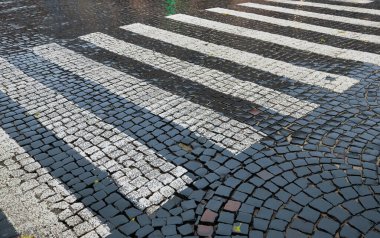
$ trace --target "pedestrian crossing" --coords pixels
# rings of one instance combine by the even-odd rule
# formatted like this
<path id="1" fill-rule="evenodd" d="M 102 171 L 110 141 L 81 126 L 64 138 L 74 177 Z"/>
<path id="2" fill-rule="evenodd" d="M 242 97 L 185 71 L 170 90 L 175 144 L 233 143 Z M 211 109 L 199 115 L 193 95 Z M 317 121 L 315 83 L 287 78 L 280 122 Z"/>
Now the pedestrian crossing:
<path id="1" fill-rule="evenodd" d="M 7 93 L 11 100 L 21 102 L 21 106 L 27 110 L 31 115 L 38 115 L 38 119 L 45 128 L 51 128 L 54 133 L 59 136 L 69 144 L 73 141 L 81 142 L 81 146 L 76 143 L 73 146 L 77 152 L 83 155 L 95 167 L 107 172 L 110 176 L 119 186 L 119 191 L 139 208 L 143 210 L 148 207 L 153 205 L 157 205 L 165 199 L 161 194 L 166 194 L 167 197 L 171 196 L 175 191 L 168 185 L 174 182 L 174 179 L 165 183 L 160 182 L 157 180 L 160 174 L 171 173 L 179 175 L 185 174 L 187 170 L 180 166 L 175 166 L 169 161 L 165 161 L 157 153 L 123 131 L 118 127 L 106 122 L 102 116 L 93 113 L 80 107 L 67 98 L 73 98 L 73 94 L 63 93 L 57 97 L 55 90 L 63 85 L 67 86 L 67 90 L 73 90 L 76 85 L 72 82 L 67 82 L 69 86 L 62 80 L 51 81 L 47 82 L 37 80 L 27 75 L 22 71 L 5 60 L 0 57 L 0 69 L 7 69 L 0 76 L 1 83 L 0 90 Z M 50 126 L 61 121 L 72 121 L 74 117 L 77 124 L 90 122 L 89 126 L 97 129 L 99 135 L 106 132 L 110 133 L 119 138 L 118 143 L 110 144 L 107 148 L 102 148 L 96 145 L 91 148 L 91 156 L 88 155 L 88 150 L 82 145 L 90 142 L 82 140 L 82 137 L 89 138 L 93 137 L 92 132 L 86 127 L 82 128 L 78 126 L 75 133 L 71 133 L 72 128 L 65 125 L 59 126 Z M 150 176 L 150 174 L 141 174 L 137 176 L 131 174 L 131 169 L 126 168 L 122 160 L 114 160 L 106 156 L 103 156 L 105 151 L 112 151 L 112 153 L 125 154 L 123 147 L 128 147 L 128 161 L 135 163 L 149 171 L 156 171 L 157 176 Z M 117 166 L 123 173 L 123 175 L 112 173 L 110 168 Z M 181 178 L 176 178 L 180 189 L 186 184 Z M 162 161 L 161 166 L 169 169 L 164 171 L 156 166 L 158 161 Z M 144 153 L 143 160 L 136 160 L 141 154 L 141 150 Z M 72 173 L 68 169 L 62 176 L 67 176 Z M 22 95 L 16 88 L 25 88 Z M 54 111 L 60 111 L 62 116 L 57 116 Z M 58 164 L 62 162 L 60 159 L 53 162 Z M 37 52 L 41 52 L 40 48 Z M 54 167 L 55 164 L 50 165 Z"/>
<path id="2" fill-rule="evenodd" d="M 269 72 L 280 77 L 285 77 L 292 80 L 310 85 L 317 86 L 337 92 L 342 92 L 359 82 L 358 80 L 348 77 L 324 72 L 298 66 L 285 62 L 264 57 L 260 55 L 239 50 L 228 47 L 207 42 L 191 37 L 186 36 L 158 28 L 138 23 L 120 27 L 123 29 L 154 39 L 191 50 L 199 52 L 206 55 L 215 57 L 234 62 L 241 65 L 264 71 Z"/>
<path id="3" fill-rule="evenodd" d="M 250 29 L 246 28 L 223 23 L 186 15 L 182 14 L 178 14 L 167 17 L 168 18 L 185 23 L 212 29 L 228 33 L 272 43 L 310 52 L 314 53 L 347 60 L 351 60 L 365 62 L 377 65 L 380 65 L 380 55 L 361 51 L 345 49 L 335 47 L 311 42 L 290 37 Z"/>
<path id="4" fill-rule="evenodd" d="M 154 86 L 150 85 L 139 79 L 112 68 L 99 63 L 92 60 L 56 44 L 51 44 L 33 48 L 35 54 L 55 64 L 72 73 L 88 80 L 102 84 L 115 95 L 125 98 L 130 102 L 141 107 L 150 110 L 153 114 L 158 115 L 185 128 L 189 128 L 193 131 L 203 135 L 211 141 L 215 135 L 214 131 L 218 127 L 212 123 L 216 120 L 223 122 L 219 127 L 228 128 L 238 127 L 242 129 L 238 134 L 231 131 L 233 136 L 246 138 L 242 141 L 229 138 L 220 134 L 217 144 L 236 153 L 240 152 L 258 141 L 266 135 L 257 131 L 248 125 L 227 118 L 209 109 L 186 100 Z M 166 111 L 162 109 L 167 105 L 171 105 L 171 108 Z M 231 147 L 224 143 L 226 140 L 230 141 Z M 140 102 L 140 98 L 147 98 L 145 102 Z M 117 80 L 113 84 L 110 83 L 113 79 Z M 156 100 L 158 94 L 161 100 Z"/>
<path id="5" fill-rule="evenodd" d="M 375 9 L 363 8 L 347 6 L 337 5 L 328 4 L 312 2 L 299 1 L 281 0 L 267 0 L 265 1 L 291 5 L 304 6 L 316 7 L 320 8 L 329 9 L 333 10 L 360 13 L 375 15 L 380 15 L 380 10 Z"/>
<path id="6" fill-rule="evenodd" d="M 238 4 L 238 5 L 250 8 L 265 10 L 276 12 L 289 14 L 307 17 L 314 18 L 323 19 L 325 20 L 337 22 L 350 24 L 369 27 L 378 28 L 380 28 L 380 22 L 373 21 L 354 18 L 340 16 L 313 12 L 287 8 L 268 5 L 253 3 L 241 3 L 243 4 Z"/>
<path id="7" fill-rule="evenodd" d="M 297 99 L 269 88 L 263 87 L 257 84 L 240 80 L 232 76 L 219 71 L 203 67 L 168 56 L 115 38 L 102 33 L 92 33 L 92 34 L 81 36 L 80 39 L 87 41 L 97 46 L 120 55 L 126 56 L 152 66 L 157 67 L 163 70 L 184 78 L 200 83 L 217 91 L 254 102 L 267 109 L 283 115 L 301 118 L 319 106 L 317 104 Z"/>
<path id="8" fill-rule="evenodd" d="M 22 106 L 34 114 L 37 109 L 51 111 L 39 119 L 42 124 L 64 139 L 70 130 L 69 126 L 51 127 L 51 123 L 57 123 L 62 120 L 69 121 L 73 118 L 81 118 L 79 122 L 90 121 L 103 133 L 109 131 L 119 139 L 115 147 L 111 139 L 107 140 L 111 149 L 93 148 L 106 158 L 91 157 L 80 144 L 70 144 L 73 140 L 87 143 L 82 138 L 93 136 L 87 128 L 81 128 L 66 141 L 96 166 L 112 174 L 110 167 L 115 166 L 125 174 L 112 177 L 118 184 L 121 192 L 139 208 L 143 210 L 153 206 L 158 207 L 169 197 L 192 182 L 192 178 L 185 176 L 188 171 L 195 173 L 197 167 L 192 170 L 192 166 L 185 167 L 187 161 L 198 156 L 193 155 L 185 159 L 182 154 L 175 158 L 169 156 L 168 147 L 173 147 L 180 143 L 182 139 L 170 138 L 180 134 L 205 139 L 208 148 L 220 148 L 220 153 L 237 156 L 270 135 L 248 123 L 235 119 L 154 85 L 142 78 L 101 63 L 65 46 L 53 43 L 32 48 L 31 55 L 27 56 L 27 61 L 57 66 L 60 70 L 52 70 L 53 76 L 30 76 L 6 60 L 0 58 L 1 79 L 0 90 L 4 92 L 14 101 L 22 102 Z M 294 119 L 300 119 L 314 112 L 321 104 L 290 91 L 275 89 L 260 84 L 261 79 L 259 73 L 253 81 L 244 80 L 233 74 L 175 57 L 165 52 L 167 44 L 206 56 L 223 60 L 227 64 L 232 63 L 246 67 L 253 71 L 261 71 L 273 75 L 273 80 L 286 80 L 288 84 L 296 82 L 304 87 L 320 89 L 325 92 L 337 95 L 344 93 L 360 83 L 361 78 L 317 70 L 310 67 L 305 67 L 227 46 L 213 43 L 165 29 L 140 23 L 121 26 L 124 32 L 134 33 L 118 36 L 97 32 L 78 37 L 86 48 L 90 44 L 94 47 L 122 57 L 128 58 L 227 95 L 250 102 L 264 109 L 263 113 Z M 287 47 L 298 50 L 339 59 L 354 61 L 358 64 L 380 66 L 380 56 L 374 53 L 329 46 L 265 31 L 251 29 L 184 14 L 175 14 L 166 18 L 181 24 L 187 24 L 264 42 Z M 206 11 L 222 14 L 335 36 L 380 44 L 380 36 L 345 31 L 343 35 L 341 30 L 240 11 L 221 8 L 211 8 Z M 300 15 L 370 27 L 380 27 L 379 22 L 337 16 L 254 3 L 243 3 L 242 6 L 296 15 Z M 268 0 L 268 2 L 279 2 L 291 5 L 309 6 L 334 10 L 376 15 L 378 11 L 361 8 L 310 2 Z M 161 52 L 128 41 L 137 35 L 147 38 L 147 41 L 165 43 Z M 144 174 L 133 163 L 155 172 Z M 114 154 L 119 155 L 128 153 L 123 159 L 112 159 Z M 186 145 L 187 154 L 191 154 L 193 147 Z M 60 111 L 64 116 L 56 116 L 53 111 Z"/>
<path id="9" fill-rule="evenodd" d="M 366 42 L 370 42 L 380 44 L 380 36 L 376 35 L 364 34 L 362 33 L 337 29 L 316 25 L 310 24 L 289 20 L 272 17 L 251 13 L 221 8 L 211 8 L 206 10 L 208 11 L 233 16 L 247 19 L 262 22 L 268 23 L 281 26 L 294 28 L 308 31 L 312 31 L 334 36 L 350 39 L 358 40 Z"/>

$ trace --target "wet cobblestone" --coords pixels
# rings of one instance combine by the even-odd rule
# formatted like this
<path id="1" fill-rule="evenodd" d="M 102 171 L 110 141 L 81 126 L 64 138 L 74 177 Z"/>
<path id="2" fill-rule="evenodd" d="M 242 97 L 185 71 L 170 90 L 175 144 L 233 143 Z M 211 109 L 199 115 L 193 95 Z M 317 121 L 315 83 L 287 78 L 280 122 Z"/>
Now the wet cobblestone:
<path id="1" fill-rule="evenodd" d="M 239 5 L 244 0 L 148 1 L 20 1 L 0 2 L 0 162 L 0 237 L 10 237 L 16 232 L 44 237 L 349 237 L 378 237 L 380 233 L 380 118 L 380 65 L 376 64 L 380 51 L 378 40 L 380 36 L 379 2 L 361 4 L 333 1 L 312 1 L 344 7 L 338 11 L 323 7 L 294 5 L 283 1 L 253 1 L 255 7 Z M 350 18 L 351 23 L 285 13 L 283 8 Z M 367 13 L 353 11 L 347 6 L 359 7 Z M 307 30 L 298 22 L 316 26 Z M 48 229 L 44 225 L 49 221 L 55 225 Z M 340 49 L 336 55 L 326 49 Z M 19 217 L 35 221 L 30 224 Z M 222 9 L 235 10 L 221 14 Z M 263 32 L 255 36 L 252 30 Z M 24 207 L 33 207 L 30 213 Z"/>

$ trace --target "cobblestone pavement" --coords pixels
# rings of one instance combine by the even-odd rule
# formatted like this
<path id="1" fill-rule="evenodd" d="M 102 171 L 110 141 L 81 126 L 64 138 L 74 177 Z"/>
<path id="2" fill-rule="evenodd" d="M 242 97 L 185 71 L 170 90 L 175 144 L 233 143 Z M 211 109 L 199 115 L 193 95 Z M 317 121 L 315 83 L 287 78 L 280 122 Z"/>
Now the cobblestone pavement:
<path id="1" fill-rule="evenodd" d="M 47 0 L 2 0 L 0 7 L 0 238 L 33 235 L 37 237 L 113 237 L 271 237 L 380 237 L 380 0 L 319 0 L 301 1 L 279 0 L 186 0 L 111 0 Z"/>

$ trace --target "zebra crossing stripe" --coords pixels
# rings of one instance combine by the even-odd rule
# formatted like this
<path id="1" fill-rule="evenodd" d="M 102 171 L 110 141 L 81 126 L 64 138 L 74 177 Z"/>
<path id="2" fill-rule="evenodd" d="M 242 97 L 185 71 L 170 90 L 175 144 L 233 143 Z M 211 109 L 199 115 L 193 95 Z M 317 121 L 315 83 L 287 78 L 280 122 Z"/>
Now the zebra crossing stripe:
<path id="1" fill-rule="evenodd" d="M 341 11 L 345 11 L 352 12 L 368 14 L 376 15 L 380 15 L 380 10 L 367 8 L 363 8 L 347 6 L 337 5 L 326 4 L 313 2 L 296 1 L 282 0 L 265 0 L 267 1 L 279 3 L 294 5 L 303 6 L 307 6 L 323 8 Z"/>
<path id="2" fill-rule="evenodd" d="M 136 169 L 130 168 L 126 165 L 133 163 L 138 163 L 151 171 L 158 170 L 160 174 L 183 175 L 187 170 L 180 166 L 176 166 L 167 161 L 162 160 L 155 152 L 110 124 L 106 123 L 100 118 L 87 110 L 80 108 L 63 96 L 57 94 L 54 90 L 49 88 L 42 83 L 30 77 L 4 59 L 0 58 L 0 67 L 8 70 L 0 75 L 0 90 L 7 93 L 10 98 L 16 102 L 18 102 L 32 115 L 36 114 L 36 107 L 41 112 L 37 120 L 44 126 L 51 128 L 57 137 L 60 137 L 92 164 L 101 170 L 106 171 L 119 187 L 119 191 L 123 194 L 138 207 L 143 210 L 152 205 L 157 205 L 165 199 L 174 194 L 173 183 L 183 185 L 176 189 L 181 190 L 185 184 L 179 176 L 168 183 L 163 184 L 157 180 L 157 176 L 153 178 L 148 175 L 137 173 Z M 82 141 L 82 144 L 87 143 L 83 138 L 94 138 L 94 132 L 87 127 L 96 127 L 96 136 L 101 136 L 107 132 L 110 136 L 116 136 L 119 138 L 117 142 L 111 144 L 107 147 L 101 149 L 97 144 L 91 147 L 92 156 L 87 156 L 86 151 L 82 149 L 80 145 L 72 145 L 70 141 Z M 63 121 L 72 122 L 74 117 L 76 123 L 85 123 L 89 126 L 83 128 L 76 127 L 76 133 L 70 133 L 71 127 L 64 124 L 60 126 L 50 126 L 54 123 Z M 104 155 L 104 151 L 112 151 L 112 153 L 126 154 L 123 149 L 128 144 L 128 154 L 134 156 L 124 156 L 124 161 L 120 160 L 114 160 Z M 114 166 L 119 167 L 118 174 L 110 173 L 107 169 Z M 165 171 L 157 167 L 157 161 L 162 161 L 162 167 L 171 168 Z M 59 80 L 49 82 L 49 84 L 60 84 Z M 44 50 L 40 48 L 35 51 L 41 52 Z M 57 111 L 61 112 L 58 116 L 54 113 Z M 124 165 L 125 159 L 129 160 Z M 134 159 L 141 157 L 141 160 Z M 21 93 L 18 88 L 22 89 Z"/>
<path id="3" fill-rule="evenodd" d="M 330 0 L 328 1 L 341 2 L 349 3 L 362 4 L 366 4 L 374 2 L 373 0 Z"/>
<path id="4" fill-rule="evenodd" d="M 359 82 L 358 80 L 348 77 L 324 72 L 302 67 L 296 66 L 292 64 L 281 61 L 268 58 L 255 54 L 246 52 L 228 47 L 207 42 L 194 38 L 182 35 L 150 26 L 138 23 L 134 24 L 123 26 L 121 28 L 150 38 L 158 40 L 201 53 L 207 55 L 216 57 L 234 62 L 246 66 L 271 73 L 278 76 L 288 78 L 303 83 L 321 87 L 337 92 L 343 92 L 355 84 Z"/>
<path id="5" fill-rule="evenodd" d="M 225 148 L 234 154 L 241 152 L 267 135 L 254 129 L 248 125 L 222 115 L 210 109 L 191 102 L 179 96 L 173 94 L 115 69 L 101 64 L 56 44 L 50 44 L 42 47 L 33 48 L 36 54 L 60 66 L 64 69 L 89 80 L 100 83 L 116 95 L 122 97 L 140 107 L 145 108 L 151 112 L 167 121 L 171 121 L 180 126 L 203 136 L 222 148 Z M 235 127 L 241 128 L 241 131 L 236 132 L 232 129 Z M 215 131 L 223 131 L 219 134 L 215 134 Z M 147 99 L 141 102 L 141 98 Z"/>
<path id="6" fill-rule="evenodd" d="M 26 10 L 38 7 L 35 5 L 29 5 L 31 6 L 27 6 L 15 7 L 3 10 L 0 11 L 0 14 L 11 13 L 19 11 Z"/>
<path id="7" fill-rule="evenodd" d="M 216 70 L 203 67 L 141 47 L 112 37 L 102 33 L 92 33 L 79 38 L 97 46 L 120 55 L 128 57 L 141 62 L 158 68 L 186 79 L 196 82 L 220 92 L 254 102 L 267 109 L 283 115 L 299 118 L 304 116 L 311 111 L 320 105 L 300 100 L 272 89 L 261 86 L 254 83 L 240 80 L 230 75 Z"/>
<path id="8" fill-rule="evenodd" d="M 191 16 L 182 14 L 178 14 L 167 17 L 169 18 L 178 21 L 203 27 L 228 33 L 251 38 L 268 42 L 284 46 L 328 56 L 335 58 L 342 58 L 340 59 L 359 61 L 373 64 L 380 65 L 380 55 L 376 54 L 359 51 L 356 50 L 344 49 L 326 45 L 324 45 L 294 38 L 266 32 L 254 30 L 242 27 L 232 25 L 209 20 Z"/>
<path id="9" fill-rule="evenodd" d="M 253 13 L 250 13 L 221 8 L 209 8 L 211 9 L 206 9 L 207 11 L 239 17 L 247 19 L 252 20 L 278 25 L 287 27 L 291 27 L 304 30 L 317 32 L 334 36 L 374 43 L 380 44 L 380 36 L 374 35 L 364 34 L 356 32 L 349 31 L 345 31 L 337 29 L 320 26 L 294 21 L 288 20 L 272 17 L 265 16 Z"/>
<path id="10" fill-rule="evenodd" d="M 260 4 L 252 3 L 244 3 L 240 4 L 237 4 L 241 6 L 253 8 L 260 9 L 277 12 L 302 16 L 321 19 L 326 20 L 338 22 L 364 26 L 378 28 L 380 28 L 380 22 L 359 19 L 339 16 L 319 13 L 312 12 L 286 8 Z"/>

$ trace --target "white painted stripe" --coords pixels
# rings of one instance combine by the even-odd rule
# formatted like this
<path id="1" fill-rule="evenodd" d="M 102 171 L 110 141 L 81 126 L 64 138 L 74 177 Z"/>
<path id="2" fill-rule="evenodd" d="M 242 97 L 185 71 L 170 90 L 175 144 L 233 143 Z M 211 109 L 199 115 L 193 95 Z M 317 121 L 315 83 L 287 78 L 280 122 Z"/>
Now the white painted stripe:
<path id="1" fill-rule="evenodd" d="M 15 2 L 13 1 L 3 1 L 5 2 L 0 2 L 0 5 L 4 5 L 9 4 Z"/>
<path id="2" fill-rule="evenodd" d="M 120 28 L 158 40 L 202 53 L 207 55 L 216 57 L 235 62 L 239 64 L 260 70 L 269 72 L 279 76 L 289 78 L 293 80 L 308 84 L 322 87 L 337 92 L 343 92 L 360 81 L 344 76 L 319 71 L 297 66 L 281 61 L 268 58 L 255 54 L 246 52 L 228 47 L 207 42 L 194 38 L 178 34 L 172 32 L 149 26 L 137 23 L 132 25 L 123 26 Z"/>
<path id="3" fill-rule="evenodd" d="M 187 170 L 180 166 L 176 166 L 167 161 L 163 161 L 162 167 L 166 166 L 167 170 L 162 170 L 161 167 L 157 167 L 157 161 L 164 159 L 145 145 L 124 133 L 114 126 L 105 122 L 100 118 L 94 114 L 84 109 L 79 107 L 43 84 L 25 74 L 20 70 L 5 60 L 0 57 L 0 69 L 2 69 L 0 89 L 8 95 L 13 100 L 20 103 L 31 115 L 38 115 L 38 121 L 47 128 L 49 128 L 58 137 L 67 142 L 67 144 L 80 154 L 94 166 L 103 171 L 107 171 L 120 188 L 119 190 L 131 201 L 138 207 L 143 210 L 151 206 L 160 205 L 154 203 L 158 197 L 162 197 L 160 190 L 171 191 L 170 195 L 166 192 L 166 197 L 171 196 L 175 192 L 171 184 L 176 179 L 178 184 L 184 184 L 181 177 Z M 134 178 L 129 175 L 134 172 L 133 167 L 128 166 L 138 163 L 151 171 L 158 170 L 160 174 L 171 174 L 175 177 L 176 171 L 182 171 L 181 175 L 172 179 L 170 184 L 155 183 L 153 192 L 149 194 L 139 194 L 138 191 L 145 190 L 151 190 L 152 186 L 148 183 L 152 178 L 138 172 Z M 83 138 L 103 137 L 105 132 L 111 137 L 118 137 L 117 142 L 105 141 L 111 144 L 107 147 L 103 148 L 98 145 L 91 144 L 92 154 L 90 156 L 77 145 L 70 142 L 73 141 L 81 141 L 84 143 L 89 143 L 89 141 L 84 141 Z M 87 127 L 76 127 L 75 134 L 68 131 L 73 128 L 62 123 L 63 121 L 72 122 L 74 117 L 77 124 L 82 122 L 91 127 L 96 128 L 95 132 Z M 116 159 L 116 161 L 104 155 L 108 150 L 113 153 L 123 155 L 123 160 Z M 45 55 L 48 45 L 34 50 L 41 55 Z M 118 166 L 120 172 L 116 174 L 109 171 L 109 167 Z M 139 187 L 135 187 L 133 180 L 138 178 L 143 181 Z M 61 84 L 57 78 L 55 82 L 53 80 L 48 83 L 55 84 Z M 181 190 L 183 186 L 177 188 L 177 191 Z M 124 148 L 128 148 L 128 152 L 125 152 Z M 84 73 L 86 68 L 81 68 Z M 164 197 L 161 202 L 167 199 Z M 57 124 L 62 126 L 52 126 Z M 59 47 L 53 49 L 59 50 Z M 108 83 L 112 83 L 111 79 Z"/>
<path id="4" fill-rule="evenodd" d="M 24 10 L 32 9 L 38 7 L 35 5 L 31 5 L 29 6 L 15 7 L 3 10 L 0 11 L 0 14 L 11 13 Z"/>
<path id="5" fill-rule="evenodd" d="M 35 52 L 42 57 L 56 64 L 69 71 L 82 77 L 102 84 L 113 93 L 120 96 L 141 107 L 147 109 L 152 113 L 159 116 L 165 120 L 171 121 L 185 128 L 198 133 L 218 145 L 229 150 L 234 154 L 242 151 L 262 139 L 265 134 L 257 131 L 250 126 L 222 115 L 210 109 L 191 102 L 183 98 L 151 85 L 139 79 L 126 74 L 111 67 L 108 67 L 56 44 L 52 44 L 41 47 L 34 48 Z M 217 134 L 213 131 L 219 131 L 231 132 L 234 135 L 230 137 L 221 133 Z M 235 127 L 242 128 L 237 132 L 225 128 L 233 128 Z M 215 123 L 215 120 L 220 121 L 220 124 Z M 214 138 L 218 136 L 217 140 Z"/>
<path id="6" fill-rule="evenodd" d="M 327 4 L 312 2 L 299 1 L 281 0 L 265 0 L 267 1 L 280 3 L 293 5 L 306 6 L 316 7 L 329 9 L 341 11 L 345 11 L 352 12 L 370 14 L 376 15 L 380 15 L 380 10 L 367 8 L 351 7 L 352 6 L 335 5 Z"/>
<path id="7" fill-rule="evenodd" d="M 253 13 L 250 13 L 221 8 L 211 8 L 206 10 L 208 11 L 240 17 L 247 19 L 274 24 L 287 27 L 291 27 L 300 29 L 305 30 L 317 32 L 330 35 L 351 39 L 358 40 L 380 44 L 380 36 L 374 35 L 364 34 L 356 32 L 349 31 L 345 31 L 337 29 L 320 26 L 294 21 L 288 20 L 272 17 L 265 16 Z"/>
<path id="8" fill-rule="evenodd" d="M 345 23 L 370 27 L 380 28 L 380 22 L 359 19 L 339 16 L 312 12 L 286 8 L 260 4 L 252 3 L 243 3 L 241 4 L 237 4 L 239 5 L 247 7 L 261 9 L 271 11 L 296 15 L 314 18 L 319 18 L 319 19 L 332 21 Z"/>
<path id="9" fill-rule="evenodd" d="M 297 49 L 315 53 L 336 58 L 342 58 L 340 59 L 359 61 L 373 64 L 380 65 L 380 55 L 361 51 L 346 49 L 339 48 L 335 47 L 306 41 L 294 38 L 266 32 L 254 30 L 237 26 L 232 25 L 209 20 L 190 16 L 182 14 L 177 14 L 167 17 L 169 18 L 178 21 L 208 28 L 228 33 L 251 38 L 276 44 Z"/>
<path id="10" fill-rule="evenodd" d="M 374 2 L 373 0 L 330 0 L 328 1 L 340 2 L 351 3 L 362 4 L 366 4 Z"/>
<path id="11" fill-rule="evenodd" d="M 256 103 L 265 108 L 283 115 L 299 118 L 305 115 L 319 106 L 319 105 L 305 101 L 299 100 L 295 98 L 279 92 L 256 84 L 252 82 L 248 82 L 240 80 L 228 74 L 184 61 L 132 44 L 126 42 L 101 33 L 93 33 L 88 35 L 82 36 L 79 38 L 107 50 L 119 54 L 150 65 L 179 76 L 201 84 L 217 91 Z"/>

